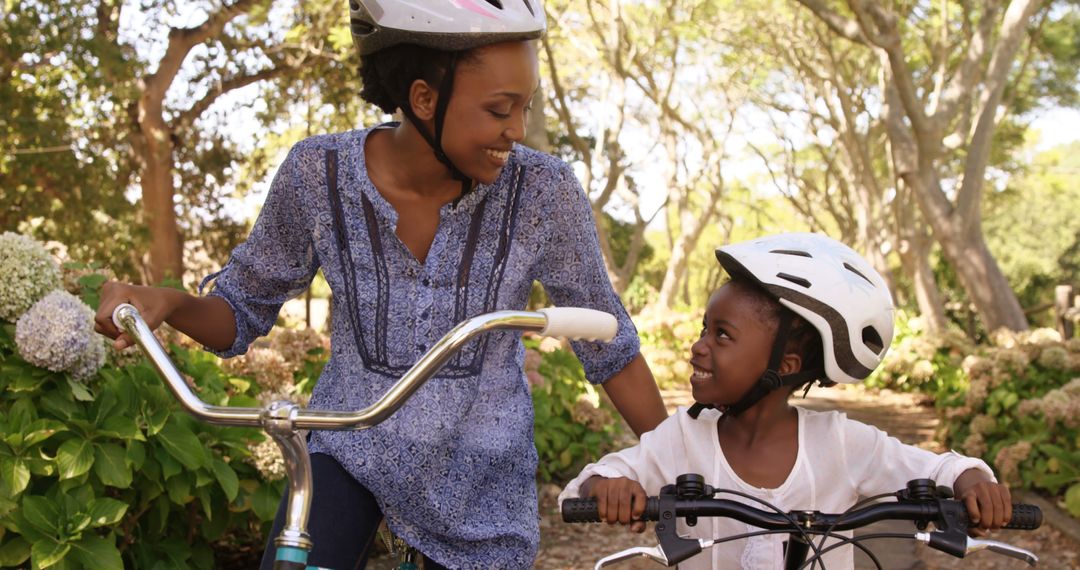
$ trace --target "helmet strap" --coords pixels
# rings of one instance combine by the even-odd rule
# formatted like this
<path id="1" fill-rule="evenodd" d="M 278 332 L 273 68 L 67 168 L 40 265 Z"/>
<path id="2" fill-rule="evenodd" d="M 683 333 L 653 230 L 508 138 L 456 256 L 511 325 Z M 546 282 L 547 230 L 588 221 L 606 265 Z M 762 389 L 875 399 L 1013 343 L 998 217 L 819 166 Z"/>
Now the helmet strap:
<path id="1" fill-rule="evenodd" d="M 824 371 L 818 370 L 808 370 L 781 376 L 779 370 L 785 351 L 793 315 L 790 310 L 782 310 L 767 369 L 741 399 L 732 405 L 720 407 L 721 411 L 726 415 L 737 416 L 757 403 L 771 392 L 782 388 L 799 385 L 805 382 L 822 377 Z M 704 409 L 716 408 L 711 404 L 696 403 L 686 411 L 695 420 Z"/>
<path id="2" fill-rule="evenodd" d="M 473 180 L 458 169 L 445 153 L 441 143 L 446 114 L 453 87 L 455 73 L 459 55 L 457 52 L 450 52 L 449 60 L 439 90 L 439 95 L 436 105 L 434 120 L 434 135 L 427 130 L 425 126 L 415 114 L 409 104 L 399 105 L 404 115 L 415 127 L 434 152 L 436 159 L 450 170 L 453 179 L 461 181 L 462 185 L 461 196 L 467 194 L 473 188 Z"/>

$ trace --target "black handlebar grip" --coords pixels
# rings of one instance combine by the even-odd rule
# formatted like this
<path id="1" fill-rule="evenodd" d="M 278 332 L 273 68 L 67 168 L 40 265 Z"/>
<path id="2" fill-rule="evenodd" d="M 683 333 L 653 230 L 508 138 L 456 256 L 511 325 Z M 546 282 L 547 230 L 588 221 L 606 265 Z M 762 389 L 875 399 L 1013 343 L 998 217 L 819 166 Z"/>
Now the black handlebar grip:
<path id="1" fill-rule="evenodd" d="M 1008 529 L 1031 530 L 1039 528 L 1042 522 L 1042 514 L 1041 510 L 1038 506 L 1029 504 L 1012 504 L 1012 515 L 1010 520 L 1003 528 Z"/>
<path id="2" fill-rule="evenodd" d="M 567 499 L 563 501 L 561 509 L 563 521 L 569 523 L 590 523 L 601 522 L 598 510 L 598 501 L 594 498 L 580 498 L 578 499 Z"/>

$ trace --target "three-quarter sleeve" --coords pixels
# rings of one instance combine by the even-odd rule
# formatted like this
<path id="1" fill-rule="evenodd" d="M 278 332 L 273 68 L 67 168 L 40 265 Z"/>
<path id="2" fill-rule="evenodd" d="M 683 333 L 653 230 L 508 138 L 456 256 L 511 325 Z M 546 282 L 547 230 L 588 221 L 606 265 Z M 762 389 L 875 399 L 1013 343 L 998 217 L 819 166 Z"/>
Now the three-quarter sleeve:
<path id="1" fill-rule="evenodd" d="M 591 207 L 587 196 L 568 165 L 563 164 L 554 177 L 553 186 L 545 197 L 544 231 L 546 235 L 546 243 L 536 265 L 536 275 L 550 298 L 558 306 L 581 307 L 604 311 L 617 317 L 619 325 L 617 335 L 610 343 L 577 341 L 571 343 L 576 355 L 584 367 L 586 378 L 594 384 L 603 383 L 627 366 L 641 349 L 636 329 L 611 283 L 602 256 Z"/>
<path id="2" fill-rule="evenodd" d="M 236 322 L 236 337 L 233 345 L 224 350 L 206 349 L 224 358 L 244 353 L 255 339 L 268 333 L 275 323 L 281 307 L 286 301 L 301 294 L 309 285 L 319 265 L 313 241 L 308 209 L 302 201 L 299 171 L 300 165 L 299 152 L 294 148 L 278 169 L 257 220 L 247 240 L 234 250 L 229 261 L 221 271 L 206 278 L 200 286 L 200 290 L 212 279 L 215 285 L 209 294 L 223 298 L 234 311 Z"/>

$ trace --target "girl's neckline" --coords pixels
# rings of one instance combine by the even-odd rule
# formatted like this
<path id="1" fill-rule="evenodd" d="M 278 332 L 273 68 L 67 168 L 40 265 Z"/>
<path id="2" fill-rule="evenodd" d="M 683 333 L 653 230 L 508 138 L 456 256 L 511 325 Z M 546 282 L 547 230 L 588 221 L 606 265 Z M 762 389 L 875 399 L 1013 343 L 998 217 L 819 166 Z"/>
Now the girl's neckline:
<path id="1" fill-rule="evenodd" d="M 805 443 L 804 439 L 805 429 L 805 410 L 798 406 L 793 406 L 797 413 L 797 446 L 796 459 L 782 484 L 775 488 L 761 487 L 752 485 L 741 478 L 730 465 L 724 452 L 719 439 L 719 432 L 715 423 L 710 422 L 710 429 L 718 461 L 722 470 L 744 491 L 750 491 L 765 492 L 771 494 L 781 494 L 787 491 L 794 483 L 797 474 L 805 460 Z"/>

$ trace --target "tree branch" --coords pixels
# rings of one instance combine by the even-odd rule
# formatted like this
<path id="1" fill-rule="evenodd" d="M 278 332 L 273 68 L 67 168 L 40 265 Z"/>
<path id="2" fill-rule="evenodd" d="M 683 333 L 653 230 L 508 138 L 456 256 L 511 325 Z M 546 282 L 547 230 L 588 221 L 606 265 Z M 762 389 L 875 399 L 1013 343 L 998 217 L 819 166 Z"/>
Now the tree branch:
<path id="1" fill-rule="evenodd" d="M 968 223 L 977 224 L 981 218 L 979 214 L 985 173 L 988 162 L 992 138 L 997 125 L 997 110 L 1009 77 L 1009 72 L 1024 37 L 1027 24 L 1041 4 L 1041 0 L 1013 0 L 1006 11 L 999 35 L 988 69 L 986 85 L 980 98 L 978 115 L 968 148 L 963 180 L 957 198 L 957 207 L 962 219 Z"/>

